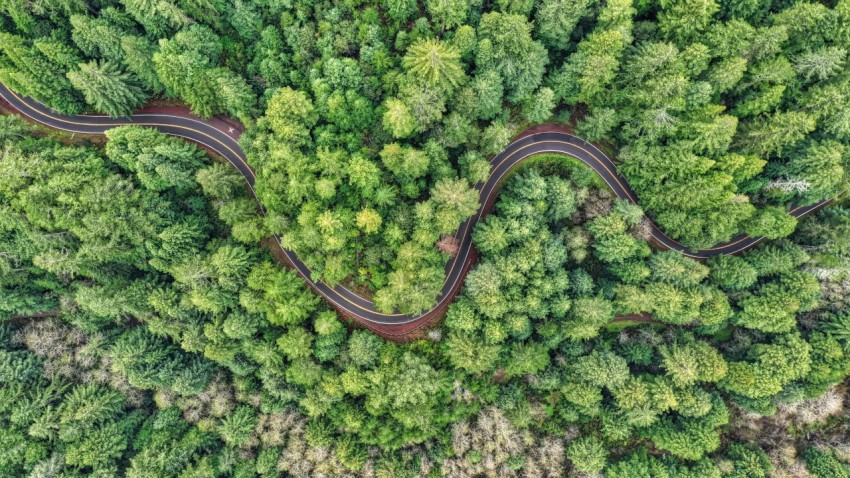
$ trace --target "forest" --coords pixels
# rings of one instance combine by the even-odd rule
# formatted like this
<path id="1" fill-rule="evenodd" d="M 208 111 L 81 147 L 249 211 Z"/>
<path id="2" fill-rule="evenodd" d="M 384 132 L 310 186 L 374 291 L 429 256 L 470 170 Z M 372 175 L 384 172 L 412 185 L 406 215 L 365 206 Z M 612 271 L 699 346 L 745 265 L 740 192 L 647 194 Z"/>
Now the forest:
<path id="1" fill-rule="evenodd" d="M 141 126 L 116 126 L 102 138 L 56 131 L 28 122 L 0 101 L 0 388 L 0 477 L 375 477 L 850 478 L 850 206 L 844 198 L 850 164 L 850 0 L 338 0 L 6 0 L 0 3 L 0 83 L 61 113 L 126 118 L 144 105 L 187 106 L 200 118 L 230 116 L 246 128 L 239 141 L 257 178 L 252 191 L 234 168 L 194 144 Z M 539 124 L 566 129 L 606 151 L 640 199 L 636 205 L 617 198 L 594 171 L 564 155 L 538 154 L 504 178 L 492 210 L 471 232 L 479 258 L 441 321 L 401 342 L 385 340 L 341 315 L 282 260 L 269 238 L 275 235 L 313 271 L 312 279 L 356 291 L 383 312 L 420 313 L 433 308 L 443 285 L 454 233 L 483 205 L 475 188 L 490 177 L 490 159 L 522 132 Z M 659 247 L 648 232 L 651 223 L 692 250 L 710 248 L 743 232 L 764 239 L 743 253 L 698 261 Z M 786 211 L 834 198 L 834 203 L 798 220 Z"/>

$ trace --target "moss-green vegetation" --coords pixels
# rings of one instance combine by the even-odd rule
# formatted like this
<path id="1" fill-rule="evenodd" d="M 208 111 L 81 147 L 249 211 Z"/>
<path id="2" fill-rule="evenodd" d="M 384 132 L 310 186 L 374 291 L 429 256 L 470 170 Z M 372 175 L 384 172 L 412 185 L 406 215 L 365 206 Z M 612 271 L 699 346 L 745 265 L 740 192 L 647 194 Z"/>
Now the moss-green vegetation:
<path id="1" fill-rule="evenodd" d="M 202 116 L 228 114 L 248 126 L 242 142 L 257 176 L 256 191 L 268 214 L 262 215 L 239 174 L 183 141 L 134 127 L 111 130 L 104 147 L 36 134 L 23 122 L 4 115 L 0 132 L 0 476 L 259 477 L 359 476 L 370 477 L 586 476 L 597 472 L 612 477 L 845 477 L 848 473 L 846 378 L 850 367 L 850 211 L 840 202 L 797 223 L 783 211 L 791 204 L 811 204 L 845 190 L 850 145 L 850 2 L 594 1 L 469 2 L 465 0 L 295 1 L 10 0 L 0 3 L 0 82 L 66 113 L 95 112 L 123 117 L 148 100 L 180 101 Z M 590 170 L 560 156 L 540 155 L 507 178 L 492 214 L 477 225 L 473 238 L 482 256 L 442 323 L 413 343 L 397 344 L 345 326 L 333 310 L 257 245 L 274 233 L 328 284 L 344 283 L 369 292 L 380 309 L 419 312 L 434 306 L 449 255 L 434 244 L 478 209 L 474 184 L 489 176 L 489 159 L 525 126 L 569 118 L 578 135 L 604 144 L 642 201 L 639 207 L 618 202 Z M 700 262 L 653 249 L 647 241 L 644 211 L 669 235 L 693 247 L 707 247 L 743 231 L 769 237 L 743 255 Z M 616 315 L 650 313 L 655 323 L 611 322 Z"/>

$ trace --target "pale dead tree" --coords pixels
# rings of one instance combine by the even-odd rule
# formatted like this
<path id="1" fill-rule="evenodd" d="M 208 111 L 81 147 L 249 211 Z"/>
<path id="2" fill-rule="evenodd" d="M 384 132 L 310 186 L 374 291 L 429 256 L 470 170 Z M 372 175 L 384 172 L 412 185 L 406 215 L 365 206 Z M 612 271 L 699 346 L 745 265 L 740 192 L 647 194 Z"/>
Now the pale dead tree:
<path id="1" fill-rule="evenodd" d="M 203 411 L 199 408 L 193 407 L 184 411 L 182 415 L 183 419 L 191 423 L 198 423 L 203 417 Z"/>
<path id="2" fill-rule="evenodd" d="M 827 280 L 845 276 L 850 270 L 847 266 L 843 266 L 841 267 L 809 267 L 805 268 L 806 271 L 812 274 L 821 281 L 825 281 Z"/>
<path id="3" fill-rule="evenodd" d="M 286 446 L 281 453 L 277 463 L 277 469 L 294 478 L 360 478 L 366 476 L 362 471 L 352 472 L 343 465 L 335 453 L 333 448 L 311 446 L 306 439 L 306 419 L 295 411 L 289 411 L 274 417 L 261 417 L 262 429 L 259 434 L 260 440 L 268 444 L 286 442 Z M 368 472 L 372 469 L 371 465 L 363 468 Z"/>
<path id="4" fill-rule="evenodd" d="M 822 302 L 829 310 L 838 311 L 847 310 L 850 306 L 850 279 L 845 279 L 838 281 L 834 281 L 830 278 L 822 281 L 820 285 L 821 291 Z"/>
<path id="5" fill-rule="evenodd" d="M 637 341 L 640 343 L 655 346 L 663 342 L 662 338 L 658 331 L 654 329 L 645 328 L 641 328 L 636 331 Z"/>
<path id="6" fill-rule="evenodd" d="M 650 112 L 656 125 L 663 128 L 668 128 L 673 126 L 678 120 L 678 119 L 669 113 L 666 108 L 659 108 Z"/>
<path id="7" fill-rule="evenodd" d="M 362 468 L 360 474 L 362 478 L 376 478 L 375 462 L 374 457 L 377 456 L 377 449 L 374 447 L 369 450 L 370 455 L 372 455 L 372 459 L 368 460 Z"/>
<path id="8" fill-rule="evenodd" d="M 842 69 L 844 65 L 847 53 L 846 49 L 835 47 L 830 47 L 804 53 L 793 59 L 793 66 L 796 71 L 804 76 L 807 80 L 815 77 L 820 80 L 826 79 Z"/>
<path id="9" fill-rule="evenodd" d="M 95 375 L 100 374 L 106 377 L 103 382 L 99 382 L 107 385 L 111 388 L 123 394 L 126 398 L 127 405 L 133 407 L 141 407 L 149 401 L 149 397 L 145 390 L 137 388 L 130 384 L 129 379 L 125 374 L 113 372 L 111 365 L 111 359 L 103 358 L 98 369 L 93 369 Z"/>
<path id="10" fill-rule="evenodd" d="M 775 414 L 771 416 L 763 416 L 746 411 L 734 405 L 729 409 L 732 415 L 730 437 L 736 440 L 754 443 L 765 450 L 774 467 L 773 476 L 780 478 L 811 478 L 800 455 L 802 451 L 794 437 L 788 433 L 789 427 L 798 429 L 807 424 L 824 423 L 831 417 L 841 415 L 846 416 L 850 415 L 850 400 L 848 400 L 846 386 L 835 386 L 820 397 L 779 405 Z M 805 446 L 814 444 L 830 448 L 834 452 L 839 454 L 842 450 L 841 445 L 846 445 L 846 437 L 827 435 L 808 440 Z M 850 451 L 850 446 L 846 446 L 846 451 Z"/>
<path id="11" fill-rule="evenodd" d="M 269 414 L 260 414 L 255 432 L 259 437 L 265 447 L 283 446 L 286 442 L 287 438 L 290 434 L 300 434 L 304 433 L 308 419 L 293 409 L 287 409 L 281 412 Z"/>
<path id="12" fill-rule="evenodd" d="M 128 404 L 132 406 L 142 406 L 147 398 L 144 392 L 130 385 L 126 376 L 112 370 L 110 358 L 104 353 L 107 349 L 106 340 L 101 333 L 88 334 L 57 319 L 31 320 L 13 336 L 13 342 L 26 346 L 29 351 L 43 359 L 44 377 L 49 378 L 58 376 L 80 383 L 96 383 L 108 386 L 126 395 Z"/>
<path id="13" fill-rule="evenodd" d="M 395 478 L 400 475 L 399 465 L 402 463 L 401 467 L 406 469 L 414 464 L 419 465 L 414 475 L 404 474 L 410 478 L 427 478 L 432 475 L 434 468 L 434 464 L 430 458 L 427 451 L 430 447 L 428 443 L 422 446 L 413 446 L 402 449 L 393 454 L 401 461 L 382 461 L 378 460 L 374 465 L 374 478 Z M 374 460 L 380 454 L 375 454 L 370 462 Z M 367 478 L 366 474 L 361 476 Z"/>
<path id="14" fill-rule="evenodd" d="M 162 388 L 154 392 L 153 397 L 154 402 L 159 409 L 163 409 L 168 408 L 173 406 L 177 398 L 177 394 L 171 390 L 166 388 Z"/>
<path id="15" fill-rule="evenodd" d="M 803 193 L 811 188 L 811 183 L 808 181 L 803 179 L 789 178 L 780 178 L 774 180 L 767 184 L 764 188 L 768 190 L 779 190 L 786 194 L 795 193 Z"/>
<path id="16" fill-rule="evenodd" d="M 243 460 L 253 460 L 256 456 L 252 447 L 245 446 L 243 445 L 238 451 L 239 457 Z"/>
<path id="17" fill-rule="evenodd" d="M 605 189 L 595 191 L 589 195 L 582 207 L 581 216 L 574 216 L 574 222 L 581 222 L 588 221 L 598 216 L 608 215 L 613 207 L 613 197 L 611 192 Z"/>
<path id="18" fill-rule="evenodd" d="M 184 419 L 192 423 L 196 423 L 222 417 L 231 412 L 236 406 L 236 399 L 232 384 L 225 374 L 219 373 L 210 381 L 202 392 L 195 396 L 181 397 L 162 391 L 158 393 L 159 398 L 183 410 Z"/>
<path id="19" fill-rule="evenodd" d="M 564 456 L 565 458 L 565 449 L 563 440 L 553 436 L 544 436 L 540 445 L 531 452 L 529 458 L 529 462 L 534 462 L 536 466 L 538 473 L 534 474 L 529 473 L 530 469 L 526 469 L 526 476 L 558 476 L 565 467 Z"/>
<path id="20" fill-rule="evenodd" d="M 810 478 L 814 475 L 810 474 L 805 464 L 801 459 L 795 446 L 789 444 L 776 447 L 768 452 L 768 456 L 774 467 L 773 476 L 777 478 Z"/>
<path id="21" fill-rule="evenodd" d="M 65 458 L 63 454 L 59 453 L 55 453 L 47 458 L 42 460 L 35 465 L 30 473 L 29 478 L 52 478 L 62 476 L 65 466 Z"/>
<path id="22" fill-rule="evenodd" d="M 315 478 L 326 478 L 337 477 L 342 478 L 355 477 L 356 475 L 348 471 L 341 463 L 330 448 L 321 448 L 308 446 L 304 457 L 313 464 L 313 468 L 311 476 Z"/>
<path id="23" fill-rule="evenodd" d="M 583 472 L 573 469 L 567 474 L 567 478 L 603 478 L 604 475 L 600 473 L 588 472 Z"/>
<path id="24" fill-rule="evenodd" d="M 565 468 L 563 439 L 558 437 L 540 437 L 527 430 L 519 430 L 506 418 L 500 409 L 492 407 L 480 412 L 475 418 L 455 424 L 452 428 L 452 446 L 456 456 L 444 461 L 441 470 L 443 476 L 456 477 L 516 478 L 529 476 L 542 477 L 562 477 Z M 521 460 L 523 466 L 517 469 L 515 460 Z"/>
<path id="25" fill-rule="evenodd" d="M 53 320 L 45 320 L 43 321 L 31 321 L 23 328 L 17 331 L 13 339 L 14 342 L 25 345 L 31 352 L 43 358 L 50 359 L 56 359 L 70 355 L 73 347 L 81 345 L 77 340 L 68 340 L 71 328 L 59 321 Z"/>
<path id="26" fill-rule="evenodd" d="M 823 422 L 831 416 L 841 413 L 844 407 L 844 396 L 837 388 L 833 387 L 819 397 L 788 404 L 783 404 L 778 407 L 777 415 L 781 416 L 786 415 L 790 421 L 797 423 L 809 424 L 819 422 Z"/>
<path id="27" fill-rule="evenodd" d="M 446 234 L 442 236 L 440 240 L 436 244 L 437 248 L 442 252 L 448 254 L 453 257 L 458 253 L 459 249 L 459 242 L 455 236 Z"/>
<path id="28" fill-rule="evenodd" d="M 647 217 L 643 217 L 638 224 L 634 226 L 631 230 L 632 235 L 640 239 L 647 241 L 652 237 L 652 225 L 651 221 Z"/>
<path id="29" fill-rule="evenodd" d="M 462 382 L 455 380 L 452 385 L 451 399 L 456 402 L 471 403 L 479 397 L 475 393 L 468 389 L 464 387 Z"/>
<path id="30" fill-rule="evenodd" d="M 630 334 L 625 330 L 623 330 L 617 335 L 617 339 L 616 339 L 619 344 L 625 344 L 631 342 Z"/>

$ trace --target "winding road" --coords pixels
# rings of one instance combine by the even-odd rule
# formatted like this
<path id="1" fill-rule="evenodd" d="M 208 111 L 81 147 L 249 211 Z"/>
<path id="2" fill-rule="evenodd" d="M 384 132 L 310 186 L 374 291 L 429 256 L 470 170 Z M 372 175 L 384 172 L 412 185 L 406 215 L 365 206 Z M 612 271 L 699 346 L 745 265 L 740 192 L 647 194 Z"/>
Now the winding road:
<path id="1" fill-rule="evenodd" d="M 638 198 L 618 171 L 613 161 L 595 146 L 573 135 L 558 131 L 545 131 L 520 137 L 491 159 L 491 174 L 483 184 L 475 185 L 480 192 L 480 207 L 476 214 L 461 224 L 456 235 L 460 250 L 446 265 L 445 281 L 435 307 L 420 315 L 378 312 L 370 301 L 341 286 L 332 287 L 312 279 L 310 270 L 293 252 L 283 248 L 278 237 L 274 237 L 277 246 L 305 281 L 345 316 L 357 321 L 384 337 L 402 337 L 420 328 L 441 316 L 459 290 L 468 271 L 476 256 L 472 243 L 471 234 L 477 222 L 486 215 L 495 200 L 501 181 L 512 168 L 527 158 L 543 153 L 563 154 L 578 159 L 594 170 L 619 198 L 638 204 Z M 86 115 L 67 116 L 57 113 L 36 100 L 18 95 L 0 83 L 0 97 L 14 109 L 33 121 L 59 130 L 90 135 L 102 135 L 109 129 L 124 125 L 135 125 L 152 127 L 164 133 L 191 141 L 209 149 L 226 159 L 242 174 L 253 193 L 255 176 L 238 141 L 239 130 L 220 120 L 203 120 L 182 109 L 178 113 L 140 112 L 129 118 L 111 118 L 106 116 Z M 702 259 L 724 254 L 735 254 L 752 246 L 763 239 L 740 234 L 729 241 L 707 249 L 692 251 L 663 233 L 655 224 L 651 223 L 650 231 L 653 239 L 663 248 L 679 251 L 689 257 Z M 827 200 L 808 206 L 792 208 L 789 213 L 795 217 L 800 217 L 831 202 Z"/>

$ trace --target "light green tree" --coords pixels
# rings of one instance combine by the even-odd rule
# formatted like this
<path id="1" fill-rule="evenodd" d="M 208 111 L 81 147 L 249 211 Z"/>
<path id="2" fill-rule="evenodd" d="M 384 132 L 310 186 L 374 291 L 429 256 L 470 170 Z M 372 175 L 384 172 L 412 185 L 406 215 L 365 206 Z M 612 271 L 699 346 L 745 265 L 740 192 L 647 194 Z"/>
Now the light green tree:
<path id="1" fill-rule="evenodd" d="M 476 212 L 479 206 L 478 197 L 478 191 L 470 187 L 466 181 L 461 179 L 442 179 L 435 184 L 431 191 L 431 201 L 434 205 L 434 218 L 439 231 L 445 233 L 453 232 L 460 224 L 464 220 Z"/>
<path id="2" fill-rule="evenodd" d="M 383 123 L 384 129 L 390 132 L 394 138 L 405 138 L 411 135 L 416 129 L 416 120 L 412 115 L 410 110 L 403 101 L 396 98 L 387 99 L 386 106 L 386 111 L 383 116 Z"/>
<path id="3" fill-rule="evenodd" d="M 264 118 L 262 119 L 281 140 L 291 142 L 296 145 L 302 144 L 310 139 L 310 128 L 318 121 L 318 115 L 315 110 L 312 102 L 306 93 L 286 87 L 276 92 L 269 101 Z"/>
<path id="4" fill-rule="evenodd" d="M 456 27 L 463 24 L 467 17 L 470 5 L 468 0 L 426 0 L 425 4 L 428 12 L 436 25 L 443 31 Z"/>
<path id="5" fill-rule="evenodd" d="M 147 96 L 141 87 L 130 74 L 122 71 L 116 64 L 108 62 L 100 63 L 94 61 L 78 65 L 78 70 L 68 72 L 67 76 L 73 86 L 83 94 L 87 102 L 97 110 L 105 113 L 112 117 L 128 116 L 147 100 Z"/>
<path id="6" fill-rule="evenodd" d="M 418 79 L 423 79 L 433 86 L 449 91 L 453 90 L 466 78 L 460 60 L 460 52 L 454 45 L 435 39 L 420 39 L 410 46 L 402 62 L 409 74 Z"/>

